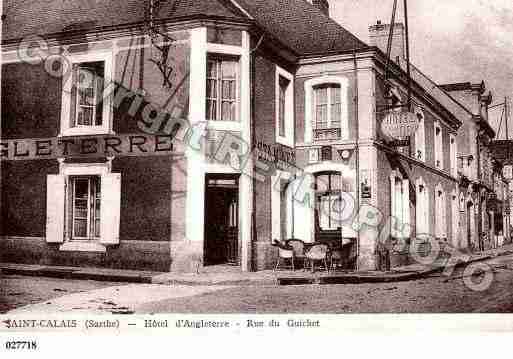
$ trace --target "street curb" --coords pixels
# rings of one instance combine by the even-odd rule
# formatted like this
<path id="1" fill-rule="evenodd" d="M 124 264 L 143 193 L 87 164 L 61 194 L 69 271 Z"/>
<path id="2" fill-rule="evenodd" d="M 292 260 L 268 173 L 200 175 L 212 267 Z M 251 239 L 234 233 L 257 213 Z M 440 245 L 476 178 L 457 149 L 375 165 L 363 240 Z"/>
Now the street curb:
<path id="1" fill-rule="evenodd" d="M 319 284 L 323 285 L 336 284 L 390 283 L 417 280 L 438 272 L 444 271 L 447 267 L 435 267 L 420 271 L 389 275 L 385 274 L 376 276 L 357 274 L 346 274 L 329 276 L 315 276 L 266 278 L 223 280 L 211 280 L 198 278 L 197 280 L 175 278 L 167 280 L 159 279 L 159 276 L 166 273 L 147 272 L 147 273 L 134 271 L 130 272 L 107 273 L 106 270 L 98 271 L 93 268 L 67 267 L 58 267 L 35 265 L 28 265 L 9 263 L 0 263 L 0 274 L 9 275 L 42 276 L 42 277 L 99 281 L 167 285 L 210 286 L 215 286 L 284 285 L 300 285 Z M 499 253 L 487 255 L 472 259 L 466 262 L 458 262 L 452 267 L 457 268 L 477 262 L 488 260 L 497 257 L 513 254 L 513 250 Z"/>
<path id="2" fill-rule="evenodd" d="M 352 274 L 329 276 L 306 278 L 291 278 L 283 277 L 277 279 L 279 285 L 293 285 L 316 284 L 324 285 L 335 284 L 342 284 L 389 283 L 411 281 L 421 279 L 429 275 L 443 271 L 448 268 L 459 268 L 470 264 L 487 260 L 500 256 L 507 255 L 513 253 L 508 251 L 509 252 L 500 253 L 494 256 L 492 255 L 487 255 L 472 259 L 466 262 L 458 262 L 454 265 L 449 267 L 444 266 L 431 268 L 422 271 L 393 275 L 369 276 L 356 274 Z"/>
<path id="3" fill-rule="evenodd" d="M 4 275 L 10 275 L 37 276 L 52 278 L 72 279 L 85 280 L 90 280 L 108 282 L 138 283 L 151 284 L 152 280 L 152 276 L 124 274 L 110 274 L 94 272 L 85 268 L 84 269 L 78 268 L 76 270 L 68 269 L 50 268 L 52 267 L 35 269 L 25 268 L 3 267 L 0 269 Z"/>

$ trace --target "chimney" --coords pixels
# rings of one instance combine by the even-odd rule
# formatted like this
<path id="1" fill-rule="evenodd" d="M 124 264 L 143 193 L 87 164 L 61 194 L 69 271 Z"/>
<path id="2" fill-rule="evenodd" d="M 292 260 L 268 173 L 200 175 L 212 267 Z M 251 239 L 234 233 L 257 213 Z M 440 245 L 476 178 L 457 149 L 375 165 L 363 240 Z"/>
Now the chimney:
<path id="1" fill-rule="evenodd" d="M 329 5 L 328 0 L 306 0 L 319 10 L 327 16 L 329 16 Z"/>
<path id="2" fill-rule="evenodd" d="M 376 24 L 369 27 L 370 45 L 372 46 L 376 46 L 382 51 L 386 54 L 387 50 L 388 41 L 390 30 L 390 24 L 382 24 L 379 19 Z M 391 52 L 391 59 L 397 62 L 397 58 L 404 59 L 405 57 L 405 34 L 404 25 L 401 23 L 395 23 L 394 28 Z"/>

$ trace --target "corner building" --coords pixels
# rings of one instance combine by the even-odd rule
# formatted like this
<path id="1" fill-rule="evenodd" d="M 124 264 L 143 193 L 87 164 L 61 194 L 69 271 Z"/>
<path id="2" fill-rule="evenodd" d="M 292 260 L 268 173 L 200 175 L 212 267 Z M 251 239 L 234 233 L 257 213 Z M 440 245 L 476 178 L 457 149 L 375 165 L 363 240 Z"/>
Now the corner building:
<path id="1" fill-rule="evenodd" d="M 392 92 L 385 91 L 385 56 L 382 50 L 386 25 L 371 26 L 373 43 L 365 44 L 330 18 L 328 1 L 264 0 L 165 2 L 131 0 L 89 3 L 69 1 L 56 11 L 20 1 L 6 11 L 3 32 L 1 168 L 1 204 L 0 253 L 4 262 L 195 272 L 203 267 L 232 265 L 246 271 L 270 269 L 275 263 L 277 252 L 271 240 L 297 238 L 309 243 L 324 242 L 344 244 L 344 264 L 348 269 L 371 270 L 386 268 L 375 231 L 355 230 L 350 221 L 341 221 L 335 208 L 345 193 L 356 203 L 351 220 L 364 205 L 380 212 L 376 225 L 380 231 L 391 216 L 412 227 L 411 233 L 392 228 L 390 239 L 409 241 L 422 233 L 460 247 L 457 137 L 462 121 L 452 100 L 417 69 L 413 74 L 412 95 L 419 128 L 407 147 L 392 147 L 380 129 L 385 107 L 407 100 L 407 79 L 401 46 L 395 46 L 391 69 Z M 412 262 L 408 250 L 384 252 L 391 266 Z M 28 37 L 38 35 L 47 44 L 36 51 L 19 52 Z M 66 71 L 59 71 L 51 65 L 59 57 Z"/>

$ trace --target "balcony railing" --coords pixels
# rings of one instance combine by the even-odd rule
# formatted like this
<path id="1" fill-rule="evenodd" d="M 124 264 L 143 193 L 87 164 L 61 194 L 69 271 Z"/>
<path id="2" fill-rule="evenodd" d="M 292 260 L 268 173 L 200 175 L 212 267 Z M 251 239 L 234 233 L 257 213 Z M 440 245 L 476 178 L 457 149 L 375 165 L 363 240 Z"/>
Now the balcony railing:
<path id="1" fill-rule="evenodd" d="M 340 139 L 341 137 L 341 128 L 318 128 L 313 130 L 314 141 L 315 140 L 331 140 Z"/>

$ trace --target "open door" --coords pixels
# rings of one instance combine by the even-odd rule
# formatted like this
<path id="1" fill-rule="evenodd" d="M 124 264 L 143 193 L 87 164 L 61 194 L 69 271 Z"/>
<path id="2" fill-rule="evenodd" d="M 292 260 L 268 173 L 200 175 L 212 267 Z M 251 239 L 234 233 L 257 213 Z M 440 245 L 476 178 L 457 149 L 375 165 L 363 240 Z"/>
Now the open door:
<path id="1" fill-rule="evenodd" d="M 205 265 L 218 265 L 222 264 L 239 265 L 239 214 L 238 193 L 239 195 L 238 177 L 229 175 L 207 176 L 206 185 L 205 226 L 205 236 L 204 261 Z"/>

